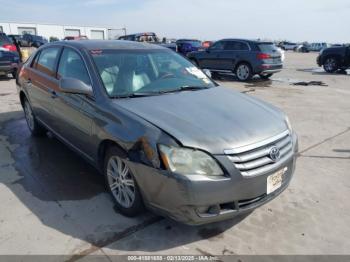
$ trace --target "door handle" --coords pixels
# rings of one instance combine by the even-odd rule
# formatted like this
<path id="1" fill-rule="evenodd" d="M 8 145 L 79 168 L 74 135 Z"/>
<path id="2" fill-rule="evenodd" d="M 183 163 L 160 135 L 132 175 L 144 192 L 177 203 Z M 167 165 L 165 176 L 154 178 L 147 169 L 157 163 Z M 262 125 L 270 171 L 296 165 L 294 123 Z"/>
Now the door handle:
<path id="1" fill-rule="evenodd" d="M 54 99 L 58 97 L 57 93 L 55 92 L 57 91 L 51 90 L 50 91 L 52 100 L 53 99 Z"/>

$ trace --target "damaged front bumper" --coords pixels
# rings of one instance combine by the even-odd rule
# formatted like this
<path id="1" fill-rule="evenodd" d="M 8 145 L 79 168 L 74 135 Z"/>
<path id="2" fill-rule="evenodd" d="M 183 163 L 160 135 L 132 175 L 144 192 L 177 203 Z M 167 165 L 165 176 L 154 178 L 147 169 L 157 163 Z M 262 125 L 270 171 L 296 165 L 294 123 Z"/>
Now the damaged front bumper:
<path id="1" fill-rule="evenodd" d="M 295 169 L 297 151 L 298 149 L 297 137 L 293 133 L 293 152 L 290 157 L 286 158 L 268 172 L 262 175 L 251 177 L 244 177 L 235 167 L 226 155 L 215 156 L 227 172 L 227 177 L 214 178 L 196 175 L 194 176 L 186 176 L 145 166 L 145 165 L 133 163 L 132 167 L 146 206 L 158 213 L 173 218 L 173 219 L 186 224 L 197 225 L 220 221 L 235 217 L 235 216 L 249 212 L 273 199 L 286 189 L 290 182 Z M 267 194 L 267 177 L 283 169 L 288 170 L 283 174 L 281 187 L 271 193 Z"/>

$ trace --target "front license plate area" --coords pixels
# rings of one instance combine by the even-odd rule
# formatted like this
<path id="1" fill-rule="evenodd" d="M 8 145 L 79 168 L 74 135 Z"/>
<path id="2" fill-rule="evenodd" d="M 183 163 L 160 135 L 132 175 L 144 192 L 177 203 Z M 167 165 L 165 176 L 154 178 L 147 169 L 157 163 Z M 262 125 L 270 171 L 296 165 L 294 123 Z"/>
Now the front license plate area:
<path id="1" fill-rule="evenodd" d="M 281 187 L 282 186 L 283 176 L 288 169 L 287 167 L 284 168 L 267 177 L 267 194 L 269 194 L 275 191 Z"/>

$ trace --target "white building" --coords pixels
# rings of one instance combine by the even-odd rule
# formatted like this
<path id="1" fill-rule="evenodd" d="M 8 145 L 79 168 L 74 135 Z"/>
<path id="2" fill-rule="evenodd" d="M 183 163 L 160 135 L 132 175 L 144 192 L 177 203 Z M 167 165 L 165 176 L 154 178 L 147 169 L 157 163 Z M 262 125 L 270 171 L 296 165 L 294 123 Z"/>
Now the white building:
<path id="1" fill-rule="evenodd" d="M 90 39 L 115 39 L 119 36 L 124 34 L 125 29 L 119 29 L 103 27 L 85 26 L 64 25 L 52 24 L 25 23 L 0 22 L 0 32 L 3 32 L 7 34 L 15 34 L 21 35 L 27 33 L 43 36 L 49 40 L 51 36 L 52 37 L 56 37 L 60 40 L 67 36 L 78 36 L 82 35 L 86 36 Z"/>

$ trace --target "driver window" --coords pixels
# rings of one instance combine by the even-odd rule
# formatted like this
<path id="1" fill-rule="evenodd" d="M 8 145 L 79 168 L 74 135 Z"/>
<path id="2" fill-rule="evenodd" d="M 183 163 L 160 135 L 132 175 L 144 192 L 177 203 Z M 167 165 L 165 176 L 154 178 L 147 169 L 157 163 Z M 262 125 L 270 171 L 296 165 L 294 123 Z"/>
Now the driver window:
<path id="1" fill-rule="evenodd" d="M 90 79 L 87 71 L 83 61 L 79 54 L 73 50 L 69 48 L 65 48 L 61 56 L 61 58 L 59 64 L 57 76 L 59 80 L 62 77 L 73 78 L 81 80 L 83 82 L 88 85 L 91 85 Z"/>

